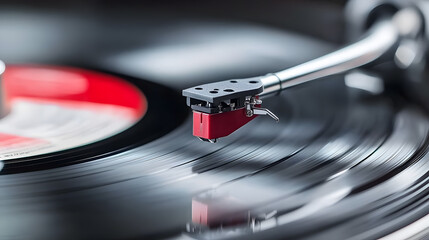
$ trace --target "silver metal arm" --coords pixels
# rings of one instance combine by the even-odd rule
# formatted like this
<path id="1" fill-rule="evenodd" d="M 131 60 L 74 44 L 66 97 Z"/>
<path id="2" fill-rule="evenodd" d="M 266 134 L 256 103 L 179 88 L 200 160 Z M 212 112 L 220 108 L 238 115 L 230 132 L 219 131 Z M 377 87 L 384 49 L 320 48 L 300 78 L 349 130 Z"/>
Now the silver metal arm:
<path id="1" fill-rule="evenodd" d="M 423 19 L 417 10 L 410 8 L 401 10 L 390 18 L 378 21 L 361 40 L 329 54 L 291 68 L 275 73 L 271 73 L 265 76 L 243 79 L 234 79 L 200 85 L 183 90 L 182 94 L 187 98 L 187 104 L 196 112 L 204 113 L 208 115 L 221 114 L 216 116 L 224 116 L 226 122 L 236 123 L 238 118 L 229 120 L 228 112 L 244 110 L 245 116 L 250 117 L 257 115 L 267 115 L 278 121 L 278 117 L 268 110 L 260 107 L 262 102 L 260 98 L 276 95 L 287 88 L 325 77 L 345 72 L 370 63 L 380 63 L 384 60 L 396 62 L 401 56 L 401 47 L 405 47 L 411 43 L 416 45 L 421 42 Z M 401 67 L 408 66 L 410 54 L 405 54 L 405 58 Z M 207 129 L 214 128 L 216 124 L 206 126 Z M 244 120 L 241 125 L 247 124 L 248 120 Z M 200 126 L 200 122 L 196 121 L 195 125 Z M 229 134 L 224 134 L 215 137 L 222 137 Z M 418 56 L 417 52 L 410 55 Z M 419 52 L 419 47 L 414 49 Z"/>
<path id="2" fill-rule="evenodd" d="M 415 34 L 421 29 L 422 21 L 419 14 L 413 9 L 404 9 L 399 12 L 391 19 L 379 22 L 369 30 L 368 34 L 364 38 L 357 42 L 334 52 L 294 67 L 275 73 L 268 74 L 267 76 L 261 77 L 261 81 L 264 87 L 264 91 L 259 96 L 264 97 L 278 94 L 284 89 L 317 79 L 336 74 L 342 73 L 375 61 L 385 54 L 391 51 L 395 51 L 401 39 L 410 35 Z"/>

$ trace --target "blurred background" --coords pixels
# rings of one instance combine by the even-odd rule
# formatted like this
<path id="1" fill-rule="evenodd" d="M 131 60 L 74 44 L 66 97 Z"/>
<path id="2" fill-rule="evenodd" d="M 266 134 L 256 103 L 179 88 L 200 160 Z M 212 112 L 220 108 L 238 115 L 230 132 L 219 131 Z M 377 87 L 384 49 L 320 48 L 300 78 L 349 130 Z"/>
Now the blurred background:
<path id="1" fill-rule="evenodd" d="M 319 0 L 219 1 L 43 1 L 30 1 L 2 0 L 0 4 L 0 58 L 7 63 L 43 63 L 94 67 L 122 73 L 140 78 L 164 83 L 173 87 L 182 88 L 196 83 L 236 77 L 246 77 L 282 69 L 327 52 L 335 46 L 344 42 L 344 6 L 346 1 L 334 0 Z"/>

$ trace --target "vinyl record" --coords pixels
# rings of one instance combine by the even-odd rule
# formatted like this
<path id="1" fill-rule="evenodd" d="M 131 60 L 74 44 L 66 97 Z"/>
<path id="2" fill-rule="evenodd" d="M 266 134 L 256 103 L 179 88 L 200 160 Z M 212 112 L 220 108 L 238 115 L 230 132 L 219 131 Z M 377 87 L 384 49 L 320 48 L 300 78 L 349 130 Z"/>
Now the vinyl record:
<path id="1" fill-rule="evenodd" d="M 65 14 L 0 10 L 1 16 L 0 27 L 10 48 L 0 50 L 8 66 L 4 79 L 8 115 L 0 120 L 0 239 L 295 239 L 400 239 L 427 236 L 429 207 L 429 164 L 428 147 L 429 119 L 423 107 L 384 85 L 387 80 L 366 72 L 355 72 L 327 78 L 286 90 L 280 95 L 263 101 L 263 105 L 281 117 L 279 123 L 261 116 L 215 144 L 200 141 L 192 135 L 192 115 L 180 93 L 181 89 L 200 83 L 255 75 L 291 66 L 327 52 L 333 47 L 328 44 L 297 34 L 265 26 L 175 17 L 151 20 L 153 16 L 140 14 L 137 21 L 103 16 L 84 15 L 79 18 Z M 34 39 L 28 45 L 13 39 Z M 87 34 L 78 34 L 83 28 Z"/>

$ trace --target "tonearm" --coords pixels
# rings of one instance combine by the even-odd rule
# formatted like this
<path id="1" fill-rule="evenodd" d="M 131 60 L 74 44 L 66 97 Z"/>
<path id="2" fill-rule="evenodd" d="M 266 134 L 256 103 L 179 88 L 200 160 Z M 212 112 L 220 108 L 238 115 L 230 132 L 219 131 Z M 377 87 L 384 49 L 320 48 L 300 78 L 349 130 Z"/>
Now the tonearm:
<path id="1" fill-rule="evenodd" d="M 187 104 L 193 111 L 193 135 L 204 141 L 215 143 L 218 138 L 227 136 L 259 115 L 267 115 L 279 122 L 278 117 L 268 109 L 261 107 L 263 98 L 279 95 L 285 89 L 329 76 L 346 72 L 359 67 L 381 63 L 385 61 L 392 61 L 396 58 L 400 58 L 403 44 L 415 41 L 416 47 L 421 41 L 424 22 L 422 15 L 416 7 L 406 7 L 389 16 L 385 16 L 376 21 L 359 40 L 338 50 L 318 58 L 282 71 L 267 74 L 263 76 L 241 79 L 234 79 L 200 85 L 183 90 L 183 95 L 187 100 Z M 413 59 L 395 59 L 402 60 L 401 68 L 406 68 L 413 64 Z M 420 49 L 416 48 L 413 54 L 418 55 Z"/>

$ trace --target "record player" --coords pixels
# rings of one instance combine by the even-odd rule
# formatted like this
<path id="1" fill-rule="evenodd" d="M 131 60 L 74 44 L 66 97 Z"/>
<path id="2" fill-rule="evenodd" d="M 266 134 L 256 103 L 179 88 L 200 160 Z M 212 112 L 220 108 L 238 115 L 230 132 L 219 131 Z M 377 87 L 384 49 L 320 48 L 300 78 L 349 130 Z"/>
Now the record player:
<path id="1" fill-rule="evenodd" d="M 0 5 L 0 71 L 1 75 L 0 162 L 0 239 L 426 239 L 429 235 L 429 117 L 427 64 L 429 1 L 365 0 L 346 1 L 235 1 L 230 3 L 182 1 L 140 2 L 93 1 L 55 2 L 3 1 Z"/>

